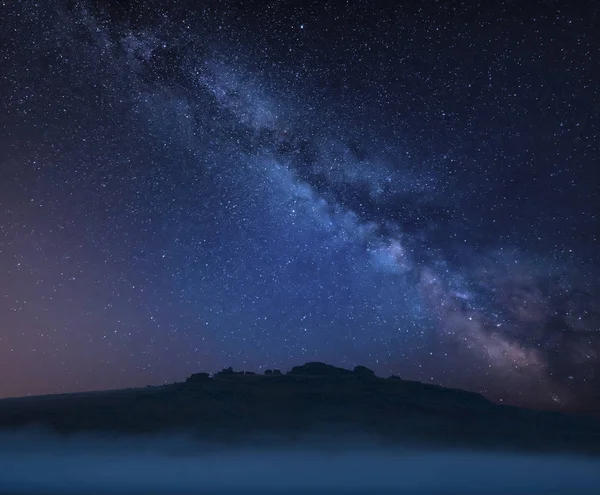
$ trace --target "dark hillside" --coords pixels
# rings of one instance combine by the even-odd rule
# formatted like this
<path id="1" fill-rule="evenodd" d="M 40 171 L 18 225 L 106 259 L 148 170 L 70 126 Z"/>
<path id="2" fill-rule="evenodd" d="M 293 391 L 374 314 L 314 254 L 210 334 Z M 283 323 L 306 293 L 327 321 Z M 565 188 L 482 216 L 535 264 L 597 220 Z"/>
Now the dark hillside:
<path id="1" fill-rule="evenodd" d="M 227 369 L 213 376 L 203 373 L 191 375 L 186 382 L 157 387 L 104 392 L 0 400 L 0 429 L 12 429 L 30 426 L 41 426 L 65 434 L 84 432 L 153 433 L 183 431 L 192 432 L 200 439 L 235 441 L 253 441 L 258 437 L 294 441 L 315 433 L 334 441 L 365 437 L 389 444 L 405 444 L 459 446 L 540 451 L 566 451 L 600 454 L 600 423 L 592 419 L 562 414 L 526 410 L 497 405 L 474 393 L 404 380 L 397 377 L 379 378 L 363 366 L 351 371 L 320 363 L 308 363 L 283 374 L 275 370 L 262 375 Z"/>

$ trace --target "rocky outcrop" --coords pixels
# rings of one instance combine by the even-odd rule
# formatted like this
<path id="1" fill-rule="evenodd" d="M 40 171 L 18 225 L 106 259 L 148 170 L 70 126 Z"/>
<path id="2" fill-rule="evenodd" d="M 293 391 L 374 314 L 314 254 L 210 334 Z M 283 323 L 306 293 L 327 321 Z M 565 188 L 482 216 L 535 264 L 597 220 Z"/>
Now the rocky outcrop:
<path id="1" fill-rule="evenodd" d="M 199 383 L 205 382 L 210 379 L 210 373 L 200 372 L 199 373 L 195 373 L 191 375 L 186 379 L 186 383 L 196 383 L 201 382 Z"/>
<path id="2" fill-rule="evenodd" d="M 294 367 L 286 374 L 292 376 L 301 376 L 324 377 L 330 377 L 347 376 L 351 373 L 348 370 L 330 365 L 320 362 L 309 362 L 303 365 Z"/>

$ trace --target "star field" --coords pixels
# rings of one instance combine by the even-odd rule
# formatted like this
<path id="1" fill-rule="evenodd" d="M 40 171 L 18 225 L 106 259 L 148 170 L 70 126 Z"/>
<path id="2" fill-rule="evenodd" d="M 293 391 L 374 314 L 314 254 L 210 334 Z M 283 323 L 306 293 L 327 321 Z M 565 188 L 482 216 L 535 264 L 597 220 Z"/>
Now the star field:
<path id="1" fill-rule="evenodd" d="M 25 2 L 0 4 L 0 397 L 134 386 L 175 381 L 199 370 L 288 368 L 313 359 L 347 367 L 363 364 L 377 372 L 477 391 L 497 401 L 538 407 L 597 408 L 600 404 L 599 217 L 600 183 L 598 7 L 592 2 L 492 2 L 483 6 L 464 2 L 176 2 Z"/>

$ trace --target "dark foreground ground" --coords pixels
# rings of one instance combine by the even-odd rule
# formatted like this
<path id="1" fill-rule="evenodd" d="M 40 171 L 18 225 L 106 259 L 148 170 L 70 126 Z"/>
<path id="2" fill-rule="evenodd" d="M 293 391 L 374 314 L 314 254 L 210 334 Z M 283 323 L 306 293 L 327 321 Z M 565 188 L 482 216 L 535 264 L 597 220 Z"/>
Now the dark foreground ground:
<path id="1" fill-rule="evenodd" d="M 229 372 L 210 377 L 204 374 L 193 375 L 185 382 L 156 387 L 105 392 L 59 395 L 0 400 L 0 432 L 30 427 L 42 427 L 64 435 L 85 433 L 120 434 L 159 434 L 184 432 L 204 441 L 244 443 L 254 446 L 313 441 L 321 446 L 344 448 L 344 441 L 355 442 L 361 438 L 387 446 L 433 447 L 542 452 L 564 452 L 600 455 L 600 421 L 590 418 L 556 413 L 533 411 L 497 405 L 477 394 L 391 378 L 378 378 L 364 367 L 349 371 L 318 363 L 309 363 L 286 374 L 259 375 Z"/>

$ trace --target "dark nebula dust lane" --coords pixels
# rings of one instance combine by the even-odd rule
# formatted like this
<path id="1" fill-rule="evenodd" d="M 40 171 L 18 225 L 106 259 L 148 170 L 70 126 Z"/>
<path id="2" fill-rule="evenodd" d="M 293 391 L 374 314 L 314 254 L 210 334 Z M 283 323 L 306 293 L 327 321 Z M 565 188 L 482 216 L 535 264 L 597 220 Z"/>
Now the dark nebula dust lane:
<path id="1" fill-rule="evenodd" d="M 591 409 L 600 406 L 600 301 L 598 245 L 599 161 L 597 8 L 593 2 L 521 4 L 500 1 L 481 8 L 452 1 L 391 7 L 363 2 L 270 3 L 238 2 L 26 2 L 0 4 L 1 50 L 0 63 L 0 397 L 154 384 L 179 380 L 198 370 L 287 368 L 313 359 L 347 367 L 364 364 L 379 373 L 475 390 L 497 401 L 540 407 Z"/>

